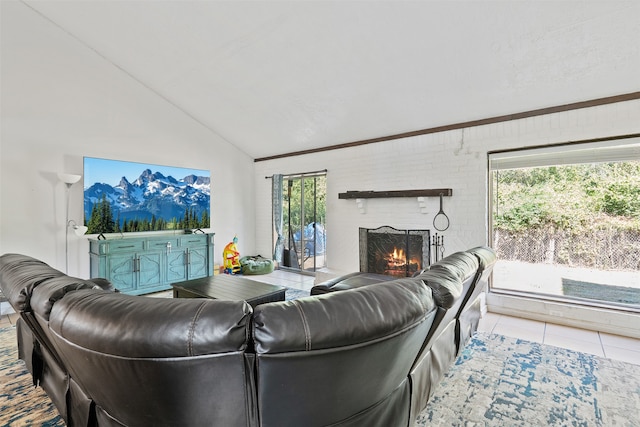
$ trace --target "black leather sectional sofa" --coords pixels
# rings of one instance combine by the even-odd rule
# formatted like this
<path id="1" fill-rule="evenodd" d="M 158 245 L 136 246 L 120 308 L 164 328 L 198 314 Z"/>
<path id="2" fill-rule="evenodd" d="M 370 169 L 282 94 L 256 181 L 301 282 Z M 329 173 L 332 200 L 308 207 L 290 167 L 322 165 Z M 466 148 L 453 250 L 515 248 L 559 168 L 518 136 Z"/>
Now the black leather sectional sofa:
<path id="1" fill-rule="evenodd" d="M 34 382 L 45 390 L 69 426 L 385 426 L 410 426 L 459 351 L 476 329 L 480 313 L 479 298 L 496 259 L 490 248 L 477 248 L 451 255 L 414 278 L 390 280 L 356 274 L 315 286 L 311 296 L 293 301 L 269 303 L 252 308 L 244 301 L 153 298 L 120 294 L 104 279 L 84 280 L 68 276 L 35 259 L 23 255 L 7 254 L 0 257 L 0 287 L 20 317 L 17 326 L 19 355 L 33 376 Z"/>

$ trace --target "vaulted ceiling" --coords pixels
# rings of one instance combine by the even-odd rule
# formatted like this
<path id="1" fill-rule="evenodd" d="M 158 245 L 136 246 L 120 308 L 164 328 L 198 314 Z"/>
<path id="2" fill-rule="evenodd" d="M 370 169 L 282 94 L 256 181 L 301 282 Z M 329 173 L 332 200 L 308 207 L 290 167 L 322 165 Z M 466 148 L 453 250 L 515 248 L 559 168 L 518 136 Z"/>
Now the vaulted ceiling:
<path id="1" fill-rule="evenodd" d="M 640 1 L 622 1 L 164 1 L 46 1 L 24 0 L 23 3 L 152 91 L 252 157 L 259 158 L 575 102 L 640 91 Z"/>

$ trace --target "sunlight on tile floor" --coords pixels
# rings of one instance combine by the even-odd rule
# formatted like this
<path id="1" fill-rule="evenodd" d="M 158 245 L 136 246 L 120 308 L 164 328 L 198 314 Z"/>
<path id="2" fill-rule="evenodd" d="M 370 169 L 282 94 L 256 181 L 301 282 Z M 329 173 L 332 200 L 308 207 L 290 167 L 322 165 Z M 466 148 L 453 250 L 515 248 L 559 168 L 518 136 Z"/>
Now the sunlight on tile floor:
<path id="1" fill-rule="evenodd" d="M 559 325 L 551 323 L 519 318 L 492 313 L 486 313 L 481 320 L 479 325 L 478 330 L 522 339 L 555 346 L 640 365 L 640 340 L 611 334 Z"/>
<path id="2" fill-rule="evenodd" d="M 309 276 L 284 270 L 274 270 L 272 273 L 264 275 L 247 276 L 247 278 L 258 281 L 271 284 L 283 286 L 310 291 L 314 284 L 315 279 L 314 276 Z"/>

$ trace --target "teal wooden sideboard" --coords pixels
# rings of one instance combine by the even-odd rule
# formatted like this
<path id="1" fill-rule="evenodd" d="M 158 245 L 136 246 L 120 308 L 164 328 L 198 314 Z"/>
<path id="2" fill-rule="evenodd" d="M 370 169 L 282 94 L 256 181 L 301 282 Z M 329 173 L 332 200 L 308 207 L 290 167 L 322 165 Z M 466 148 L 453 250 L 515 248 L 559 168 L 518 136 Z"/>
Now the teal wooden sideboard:
<path id="1" fill-rule="evenodd" d="M 101 277 L 106 278 L 121 292 L 134 295 L 139 295 L 171 289 L 171 283 L 209 276 L 213 275 L 214 232 L 204 234 L 171 234 L 101 240 L 97 239 L 90 239 L 90 278 Z"/>

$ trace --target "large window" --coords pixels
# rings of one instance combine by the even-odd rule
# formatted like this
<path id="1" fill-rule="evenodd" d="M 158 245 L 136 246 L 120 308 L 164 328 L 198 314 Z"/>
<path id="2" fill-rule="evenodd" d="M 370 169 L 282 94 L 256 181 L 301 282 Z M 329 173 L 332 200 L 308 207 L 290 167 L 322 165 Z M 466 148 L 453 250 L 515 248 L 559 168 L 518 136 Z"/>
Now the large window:
<path id="1" fill-rule="evenodd" d="M 492 245 L 497 252 L 499 260 L 494 270 L 492 291 L 569 301 L 580 304 L 614 307 L 629 310 L 640 310 L 640 138 L 634 137 L 489 154 Z"/>

